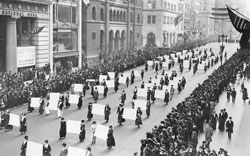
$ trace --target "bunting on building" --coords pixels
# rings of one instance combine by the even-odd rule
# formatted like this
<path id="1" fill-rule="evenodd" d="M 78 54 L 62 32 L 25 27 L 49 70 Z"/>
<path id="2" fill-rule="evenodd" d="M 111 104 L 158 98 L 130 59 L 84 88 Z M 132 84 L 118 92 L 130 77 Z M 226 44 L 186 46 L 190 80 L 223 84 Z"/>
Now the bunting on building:
<path id="1" fill-rule="evenodd" d="M 183 13 L 179 15 L 174 19 L 174 23 L 176 27 L 183 19 Z"/>
<path id="2" fill-rule="evenodd" d="M 228 14 L 232 23 L 232 24 L 238 32 L 243 33 L 250 27 L 250 20 L 246 17 L 234 9 L 227 6 Z"/>

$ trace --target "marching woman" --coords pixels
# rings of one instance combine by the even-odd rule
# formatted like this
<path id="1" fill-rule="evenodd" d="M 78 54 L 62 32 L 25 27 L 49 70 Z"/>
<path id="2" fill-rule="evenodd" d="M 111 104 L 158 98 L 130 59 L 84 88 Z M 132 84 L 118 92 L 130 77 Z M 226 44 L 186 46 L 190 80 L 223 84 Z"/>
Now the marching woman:
<path id="1" fill-rule="evenodd" d="M 28 111 L 31 113 L 34 109 L 35 108 L 31 107 L 31 98 L 29 96 L 28 101 Z"/>
<path id="2" fill-rule="evenodd" d="M 115 145 L 115 139 L 114 139 L 112 126 L 110 124 L 107 136 L 107 143 L 108 149 L 111 149 L 113 145 L 114 147 Z"/>
<path id="3" fill-rule="evenodd" d="M 132 103 L 132 107 L 134 110 L 134 102 L 137 98 L 137 94 L 138 90 L 136 85 L 135 88 L 133 92 Z"/>
<path id="4" fill-rule="evenodd" d="M 82 101 L 83 103 L 82 98 L 82 93 L 79 93 L 79 97 L 77 107 L 78 105 L 78 109 L 81 109 L 82 105 Z"/>
<path id="5" fill-rule="evenodd" d="M 108 89 L 108 88 L 106 84 L 104 87 L 104 94 L 103 95 L 105 99 L 107 97 Z"/>
<path id="6" fill-rule="evenodd" d="M 129 77 L 127 75 L 126 81 L 126 85 L 128 88 L 129 82 Z"/>
<path id="7" fill-rule="evenodd" d="M 69 91 L 65 96 L 65 104 L 66 108 L 69 108 L 70 107 L 69 98 Z"/>
<path id="8" fill-rule="evenodd" d="M 50 114 L 49 105 L 49 96 L 48 96 L 46 101 L 45 102 L 45 111 L 46 115 L 49 115 Z"/>
<path id="9" fill-rule="evenodd" d="M 150 115 L 151 105 L 149 101 L 147 101 L 146 108 L 146 113 L 148 119 Z"/>
<path id="10" fill-rule="evenodd" d="M 83 142 L 84 141 L 86 132 L 85 127 L 84 120 L 82 120 L 81 123 L 80 127 L 80 131 L 79 138 L 80 142 Z"/>
<path id="11" fill-rule="evenodd" d="M 95 90 L 93 92 L 93 98 L 95 102 L 97 102 L 99 95 L 99 93 L 97 87 L 95 87 Z"/>
<path id="12" fill-rule="evenodd" d="M 60 136 L 59 139 L 65 138 L 66 136 L 66 121 L 63 119 L 65 118 L 61 118 L 61 122 L 60 126 L 59 135 Z"/>
<path id="13" fill-rule="evenodd" d="M 122 122 L 125 122 L 125 119 L 123 117 L 124 107 L 123 109 L 123 104 L 120 104 L 117 110 L 118 117 L 118 121 L 119 125 L 122 125 Z"/>
<path id="14" fill-rule="evenodd" d="M 48 140 L 45 140 L 43 146 L 43 156 L 51 156 L 51 146 L 48 144 Z"/>
<path id="15" fill-rule="evenodd" d="M 145 66 L 145 70 L 147 73 L 148 69 L 148 63 L 146 61 Z"/>
<path id="16" fill-rule="evenodd" d="M 144 70 L 142 69 L 140 74 L 141 76 L 142 81 L 144 77 Z"/>
<path id="17" fill-rule="evenodd" d="M 21 134 L 25 134 L 26 130 L 27 132 L 27 127 L 26 114 L 22 114 L 20 124 L 20 130 Z"/>
<path id="18" fill-rule="evenodd" d="M 168 105 L 169 99 L 169 93 L 167 89 L 166 88 L 164 99 L 164 103 L 165 101 L 166 105 Z"/>
<path id="19" fill-rule="evenodd" d="M 40 115 L 42 115 L 44 111 L 44 101 L 42 96 L 41 95 L 40 100 L 39 104 L 40 102 L 39 111 Z"/>
<path id="20" fill-rule="evenodd" d="M 244 103 L 247 98 L 248 100 L 248 95 L 247 88 L 243 88 L 242 91 L 242 97 Z"/>
<path id="21" fill-rule="evenodd" d="M 93 121 L 92 125 L 91 126 L 92 133 L 91 134 L 91 143 L 92 145 L 96 143 L 96 136 L 94 135 L 96 130 L 96 121 Z"/>
<path id="22" fill-rule="evenodd" d="M 184 89 L 186 84 L 186 80 L 184 76 L 183 76 L 181 81 L 182 89 Z"/>
<path id="23" fill-rule="evenodd" d="M 175 89 L 174 89 L 173 85 L 171 85 L 170 92 L 170 100 L 172 100 L 172 97 L 173 99 Z"/>
<path id="24" fill-rule="evenodd" d="M 93 117 L 92 110 L 92 104 L 93 103 L 89 102 L 88 107 L 88 111 L 87 116 L 89 122 Z"/>
<path id="25" fill-rule="evenodd" d="M 61 97 L 59 100 L 57 112 L 58 117 L 61 118 L 63 113 L 62 109 L 63 111 L 63 103 Z"/>
<path id="26" fill-rule="evenodd" d="M 134 82 L 135 77 L 134 72 L 133 70 L 131 73 L 131 84 L 135 83 Z"/>
<path id="27" fill-rule="evenodd" d="M 155 100 L 155 89 L 152 89 L 151 94 L 151 98 L 153 104 Z"/>
<path id="28" fill-rule="evenodd" d="M 124 89 L 121 94 L 120 99 L 121 103 L 124 104 L 126 99 L 126 93 Z"/>
<path id="29" fill-rule="evenodd" d="M 115 92 L 117 92 L 119 84 L 119 80 L 118 76 L 115 80 L 115 87 L 114 88 Z"/>
<path id="30" fill-rule="evenodd" d="M 142 125 L 142 119 L 141 118 L 142 112 L 140 108 L 141 107 L 138 107 L 136 112 L 136 116 L 135 125 L 137 125 L 139 129 L 140 125 Z"/>
<path id="31" fill-rule="evenodd" d="M 107 104 L 106 103 L 104 110 L 104 118 L 106 121 L 107 124 L 109 120 L 109 116 L 111 113 L 111 109 L 109 105 Z"/>

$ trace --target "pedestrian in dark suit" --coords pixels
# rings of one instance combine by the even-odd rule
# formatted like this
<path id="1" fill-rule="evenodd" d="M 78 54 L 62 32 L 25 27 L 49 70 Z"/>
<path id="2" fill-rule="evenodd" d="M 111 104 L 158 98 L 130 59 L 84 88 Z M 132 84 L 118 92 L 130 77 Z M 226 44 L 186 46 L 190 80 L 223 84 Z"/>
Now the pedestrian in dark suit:
<path id="1" fill-rule="evenodd" d="M 27 130 L 27 123 L 26 118 L 26 114 L 22 114 L 20 124 L 20 130 L 21 134 L 25 134 Z"/>
<path id="2" fill-rule="evenodd" d="M 234 122 L 233 124 L 232 117 L 229 117 L 229 119 L 226 123 L 226 132 L 228 133 L 228 137 L 231 141 L 231 135 L 233 132 Z"/>
<path id="3" fill-rule="evenodd" d="M 167 105 L 168 105 L 169 99 L 169 93 L 167 89 L 166 88 L 165 94 L 164 101 L 166 104 Z"/>
<path id="4" fill-rule="evenodd" d="M 59 139 L 65 138 L 66 136 L 66 122 L 63 117 L 62 119 L 61 117 L 61 123 L 59 133 L 59 137 L 60 135 Z"/>
<path id="5" fill-rule="evenodd" d="M 106 103 L 104 110 L 104 118 L 106 121 L 106 123 L 108 123 L 110 114 L 111 114 L 111 109 L 109 105 L 107 104 Z"/>

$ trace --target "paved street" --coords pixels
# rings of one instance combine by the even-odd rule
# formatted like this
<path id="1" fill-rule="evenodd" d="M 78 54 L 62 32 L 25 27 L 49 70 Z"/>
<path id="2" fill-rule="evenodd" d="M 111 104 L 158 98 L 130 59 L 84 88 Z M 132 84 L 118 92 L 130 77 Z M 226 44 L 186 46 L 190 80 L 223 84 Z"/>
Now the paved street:
<path id="1" fill-rule="evenodd" d="M 63 140 L 59 140 L 59 132 L 60 120 L 57 116 L 56 112 L 51 111 L 51 116 L 39 115 L 37 109 L 32 113 L 28 113 L 27 116 L 28 132 L 29 140 L 40 143 L 47 139 L 52 147 L 52 156 L 59 155 L 61 148 L 61 144 L 64 142 L 73 147 L 86 148 L 90 145 L 94 156 L 132 156 L 134 152 L 139 152 L 140 146 L 140 139 L 146 138 L 145 137 L 146 132 L 151 131 L 152 127 L 159 124 L 162 119 L 170 112 L 172 107 L 174 107 L 188 96 L 194 90 L 198 83 L 202 83 L 212 72 L 214 69 L 219 67 L 220 63 L 217 64 L 217 65 L 211 68 L 205 73 L 202 71 L 198 71 L 196 75 L 193 75 L 192 71 L 185 70 L 180 76 L 185 76 L 187 83 L 185 89 L 180 94 L 176 94 L 168 106 L 163 105 L 163 100 L 157 99 L 151 108 L 151 116 L 147 119 L 144 111 L 143 114 L 143 124 L 141 128 L 137 128 L 134 123 L 134 121 L 128 120 L 122 126 L 118 126 L 116 112 L 119 101 L 119 97 L 122 89 L 125 89 L 127 94 L 127 98 L 125 106 L 131 108 L 131 104 L 134 86 L 140 86 L 142 80 L 136 78 L 135 83 L 127 88 L 125 85 L 120 85 L 117 93 L 114 93 L 113 90 L 109 89 L 109 93 L 106 99 L 99 98 L 98 104 L 110 104 L 112 110 L 110 123 L 106 124 L 104 122 L 104 117 L 95 115 L 91 121 L 86 123 L 86 138 L 83 143 L 79 143 L 78 135 L 74 134 L 67 134 L 67 137 Z M 239 90 L 237 90 L 237 100 L 235 104 L 229 103 L 227 105 L 225 94 L 222 95 L 220 102 L 216 108 L 217 111 L 221 108 L 226 108 L 230 116 L 232 116 L 235 123 L 235 131 L 230 142 L 228 140 L 226 134 L 217 132 L 217 130 L 213 137 L 213 141 L 211 147 L 218 150 L 220 146 L 228 150 L 230 155 L 236 155 L 236 153 L 240 151 L 242 155 L 250 155 L 250 150 L 246 150 L 250 145 L 250 136 L 247 135 L 250 129 L 247 123 L 250 119 L 249 113 L 250 111 L 248 104 L 243 104 Z M 15 127 L 9 132 L 0 131 L 0 156 L 17 156 L 20 152 L 20 146 L 24 137 L 19 134 L 19 128 Z M 116 146 L 112 149 L 108 151 L 105 140 L 97 139 L 97 144 L 91 146 L 90 136 L 91 129 L 89 128 L 93 120 L 98 122 L 107 125 L 105 126 L 113 125 L 114 129 L 114 134 L 116 142 Z M 77 106 L 71 105 L 71 107 L 63 112 L 66 120 L 87 120 L 87 104 L 89 101 L 93 101 L 89 91 L 84 99 L 84 106 L 81 110 L 77 110 Z M 236 44 L 226 44 L 225 50 L 227 51 L 229 57 L 235 52 L 238 45 Z M 212 47 L 214 52 L 218 54 L 219 48 L 219 44 L 216 43 L 207 45 L 206 48 Z M 19 114 L 27 111 L 27 106 L 23 106 L 12 111 L 14 113 Z M 144 81 L 148 81 L 149 77 L 154 77 L 154 72 L 151 67 L 150 69 L 145 75 Z M 133 70 L 140 70 L 145 67 L 141 66 Z M 203 137 L 201 135 L 199 142 L 200 144 Z M 179 72 L 179 66 L 177 65 L 175 67 Z M 168 71 L 169 75 L 172 71 Z M 250 86 L 249 82 L 247 85 Z"/>

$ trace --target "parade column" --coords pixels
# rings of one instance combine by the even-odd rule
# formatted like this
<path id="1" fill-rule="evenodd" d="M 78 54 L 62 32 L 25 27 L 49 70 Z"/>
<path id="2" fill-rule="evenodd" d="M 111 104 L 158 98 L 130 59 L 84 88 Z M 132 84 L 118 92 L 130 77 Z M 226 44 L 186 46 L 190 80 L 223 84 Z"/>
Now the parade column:
<path id="1" fill-rule="evenodd" d="M 7 72 L 10 71 L 13 73 L 17 72 L 17 48 L 16 25 L 16 19 L 14 18 L 8 18 L 6 24 L 6 70 Z"/>

